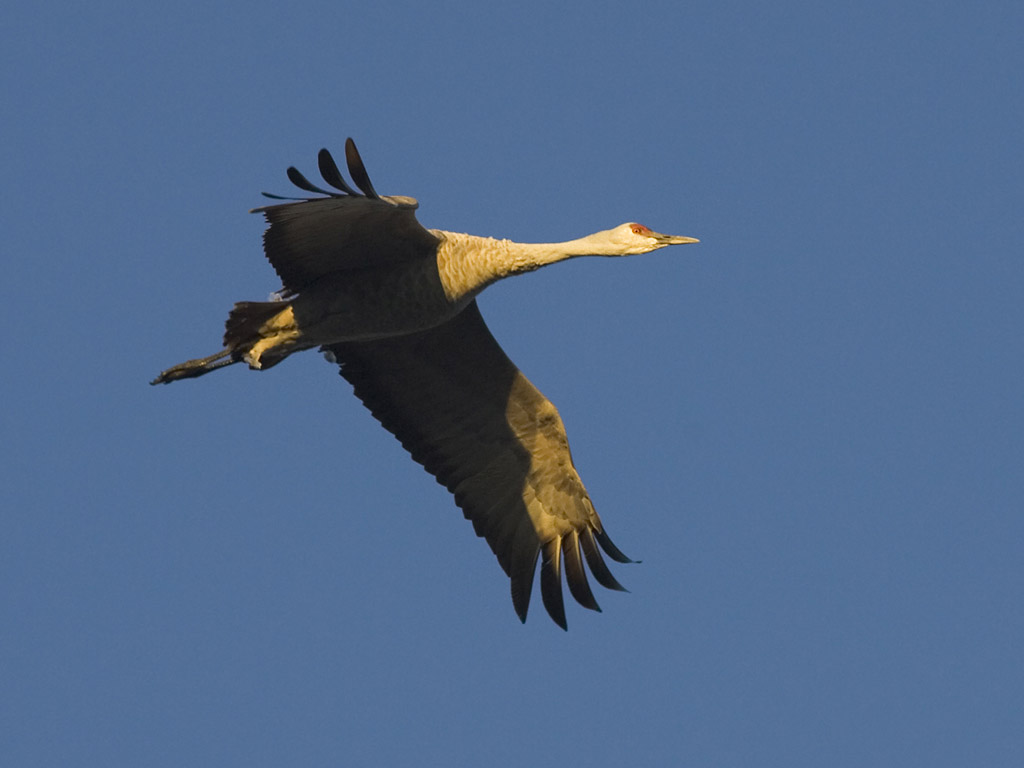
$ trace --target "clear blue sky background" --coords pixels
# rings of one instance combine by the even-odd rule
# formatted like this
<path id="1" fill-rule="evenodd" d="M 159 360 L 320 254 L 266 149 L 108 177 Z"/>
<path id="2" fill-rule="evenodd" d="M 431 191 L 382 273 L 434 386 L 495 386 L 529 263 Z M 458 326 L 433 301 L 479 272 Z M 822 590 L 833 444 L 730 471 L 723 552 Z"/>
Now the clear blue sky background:
<path id="1" fill-rule="evenodd" d="M 1019 2 L 447 2 L 35 3 L 8 6 L 1 32 L 3 208 L 0 601 L 0 762 L 7 766 L 648 765 L 767 766 L 1024 766 L 1024 406 L 1024 148 L 1024 6 Z M 631 220 L 703 242 L 631 259 L 573 261 L 493 287 L 480 299 L 485 318 L 512 358 L 561 409 L 580 471 L 616 543 L 643 563 L 614 569 L 632 594 L 599 593 L 603 615 L 569 605 L 569 633 L 552 625 L 536 597 L 528 624 L 518 624 L 501 569 L 443 490 L 369 416 L 334 369 L 310 352 L 261 375 L 236 367 L 201 380 L 152 389 L 146 382 L 167 365 L 215 351 L 232 301 L 263 298 L 278 285 L 260 250 L 259 190 L 288 192 L 287 165 L 313 171 L 319 147 L 339 148 L 354 135 L 380 192 L 417 196 L 424 225 L 535 242 L 566 239 Z"/>

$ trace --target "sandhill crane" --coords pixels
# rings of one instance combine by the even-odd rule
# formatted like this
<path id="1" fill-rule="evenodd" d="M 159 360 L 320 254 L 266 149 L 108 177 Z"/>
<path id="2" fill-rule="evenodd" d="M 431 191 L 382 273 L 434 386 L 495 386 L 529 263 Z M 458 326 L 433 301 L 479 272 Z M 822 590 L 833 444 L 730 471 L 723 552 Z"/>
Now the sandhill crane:
<path id="1" fill-rule="evenodd" d="M 415 217 L 418 201 L 404 196 L 379 196 L 373 187 L 352 138 L 345 145 L 348 170 L 358 191 L 347 184 L 327 149 L 318 152 L 319 170 L 330 191 L 312 184 L 292 166 L 286 171 L 294 186 L 320 197 L 293 198 L 264 194 L 287 202 L 254 209 L 270 223 L 263 237 L 265 254 L 283 283 L 271 302 L 238 302 L 229 314 L 221 352 L 174 366 L 160 374 L 152 384 L 194 377 L 243 360 L 253 369 L 267 369 L 294 352 L 319 346 L 379 422 L 448 490 L 480 536 L 486 539 L 511 582 L 512 606 L 525 623 L 539 555 L 541 595 L 548 614 L 563 630 L 567 627 L 561 587 L 562 562 L 571 594 L 582 606 L 600 611 L 585 574 L 584 559 L 597 581 L 608 589 L 623 590 L 606 565 L 597 546 L 617 562 L 632 562 L 611 542 L 572 462 L 565 429 L 557 411 L 506 356 L 485 325 L 474 299 L 485 287 L 503 278 L 577 256 L 622 256 L 646 253 L 670 245 L 699 242 L 693 238 L 660 234 L 634 222 L 564 243 L 528 244 L 422 228 Z"/>

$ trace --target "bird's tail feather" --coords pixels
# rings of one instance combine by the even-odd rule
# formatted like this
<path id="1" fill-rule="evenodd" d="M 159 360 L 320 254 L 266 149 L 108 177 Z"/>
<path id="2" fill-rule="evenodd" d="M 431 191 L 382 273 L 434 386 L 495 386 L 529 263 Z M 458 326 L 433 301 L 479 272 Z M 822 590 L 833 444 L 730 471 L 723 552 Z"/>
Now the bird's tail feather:
<path id="1" fill-rule="evenodd" d="M 284 309 L 289 304 L 281 301 L 259 302 L 244 301 L 236 303 L 230 312 L 225 325 L 225 332 L 223 340 L 225 349 L 236 350 L 247 350 L 254 342 L 260 338 L 260 331 L 262 327 Z"/>

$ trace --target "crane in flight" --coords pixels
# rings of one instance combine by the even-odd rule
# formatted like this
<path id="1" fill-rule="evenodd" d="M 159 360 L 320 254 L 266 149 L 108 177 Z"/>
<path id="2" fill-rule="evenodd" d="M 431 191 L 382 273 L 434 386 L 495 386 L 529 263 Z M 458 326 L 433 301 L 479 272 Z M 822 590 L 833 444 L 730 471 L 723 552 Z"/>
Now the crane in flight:
<path id="1" fill-rule="evenodd" d="M 617 562 L 632 562 L 610 540 L 572 461 L 565 428 L 555 407 L 513 364 L 490 333 L 477 307 L 476 296 L 495 281 L 578 256 L 628 256 L 699 240 L 657 233 L 635 222 L 562 243 L 529 244 L 423 228 L 414 217 L 418 202 L 407 196 L 380 196 L 372 185 L 352 138 L 345 145 L 347 166 L 355 189 L 345 180 L 327 149 L 318 152 L 319 171 L 330 190 L 315 185 L 292 166 L 286 172 L 293 185 L 318 197 L 292 198 L 263 194 L 285 202 L 255 209 L 269 222 L 263 237 L 264 252 L 284 286 L 268 302 L 237 302 L 229 313 L 221 352 L 168 368 L 151 383 L 158 384 L 199 376 L 240 361 L 257 370 L 270 368 L 292 353 L 318 346 L 354 388 L 355 395 L 419 463 L 451 492 L 478 535 L 485 538 L 511 582 L 512 606 L 525 623 L 539 557 L 541 598 L 549 615 L 563 629 L 567 628 L 561 582 L 563 567 L 571 595 L 585 608 L 600 610 L 588 583 L 584 561 L 599 584 L 614 590 L 623 590 L 602 559 L 601 550 Z"/>

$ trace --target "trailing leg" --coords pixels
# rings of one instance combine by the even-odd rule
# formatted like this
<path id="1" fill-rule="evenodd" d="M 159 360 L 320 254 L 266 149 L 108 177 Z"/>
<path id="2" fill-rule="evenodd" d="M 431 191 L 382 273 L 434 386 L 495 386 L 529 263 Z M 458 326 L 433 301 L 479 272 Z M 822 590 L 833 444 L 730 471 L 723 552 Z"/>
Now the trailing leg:
<path id="1" fill-rule="evenodd" d="M 157 384 L 201 376 L 211 371 L 239 362 L 246 362 L 252 369 L 268 369 L 298 349 L 294 342 L 300 336 L 291 305 L 286 302 L 276 301 L 271 302 L 238 302 L 231 311 L 226 324 L 223 350 L 207 357 L 187 361 L 164 371 L 151 384 Z"/>
<path id="2" fill-rule="evenodd" d="M 232 350 L 226 348 L 220 352 L 206 357 L 187 361 L 172 367 L 162 372 L 151 384 L 155 385 L 183 379 L 201 376 L 211 371 L 239 362 L 241 357 L 232 356 Z"/>

